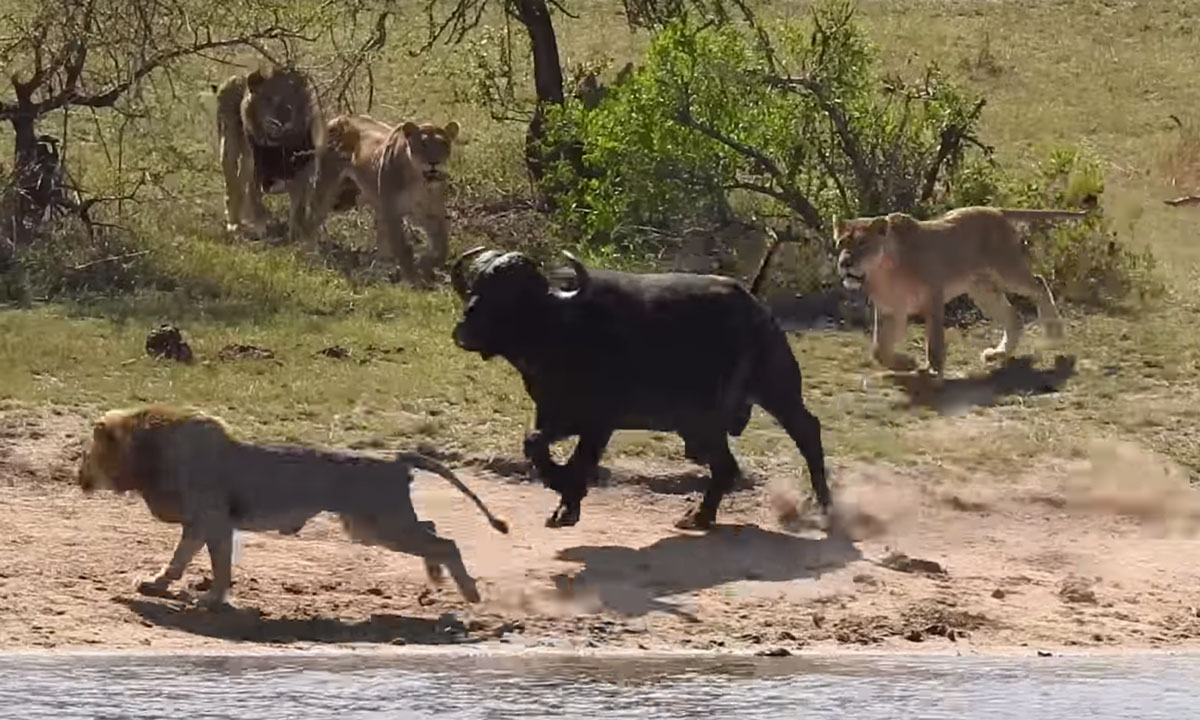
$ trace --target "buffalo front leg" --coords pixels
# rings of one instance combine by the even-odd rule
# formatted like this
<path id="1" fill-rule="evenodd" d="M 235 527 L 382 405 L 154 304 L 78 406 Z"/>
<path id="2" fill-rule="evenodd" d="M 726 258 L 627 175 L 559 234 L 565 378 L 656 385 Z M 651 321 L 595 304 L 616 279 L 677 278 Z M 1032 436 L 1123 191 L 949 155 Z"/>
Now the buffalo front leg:
<path id="1" fill-rule="evenodd" d="M 139 594 L 151 596 L 158 596 L 163 594 L 173 582 L 178 581 L 182 576 L 187 567 L 204 544 L 204 537 L 195 526 L 185 525 L 172 557 L 156 576 L 139 581 L 136 587 Z"/>
<path id="2" fill-rule="evenodd" d="M 576 525 L 579 519 L 582 499 L 587 495 L 587 487 L 603 455 L 612 434 L 612 430 L 598 430 L 581 433 L 577 447 L 568 462 L 561 470 L 563 477 L 562 485 L 558 490 L 560 494 L 560 505 L 546 522 L 547 527 L 566 527 Z"/>

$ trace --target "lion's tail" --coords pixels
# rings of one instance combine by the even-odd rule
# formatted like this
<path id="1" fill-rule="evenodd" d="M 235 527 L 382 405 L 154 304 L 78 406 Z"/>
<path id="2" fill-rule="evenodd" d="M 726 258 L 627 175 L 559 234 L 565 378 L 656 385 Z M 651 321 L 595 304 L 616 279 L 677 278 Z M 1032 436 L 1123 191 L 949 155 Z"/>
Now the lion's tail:
<path id="1" fill-rule="evenodd" d="M 472 500 L 486 517 L 493 528 L 504 534 L 508 534 L 509 526 L 505 521 L 494 516 L 482 501 L 445 465 L 431 458 L 415 452 L 402 452 L 397 454 L 397 460 L 413 468 L 423 470 L 440 476 L 445 479 L 467 497 Z"/>
<path id="2" fill-rule="evenodd" d="M 1087 211 L 1028 209 L 1018 209 L 996 208 L 1008 221 L 1023 222 L 1032 222 L 1054 220 L 1079 219 L 1087 216 Z"/>

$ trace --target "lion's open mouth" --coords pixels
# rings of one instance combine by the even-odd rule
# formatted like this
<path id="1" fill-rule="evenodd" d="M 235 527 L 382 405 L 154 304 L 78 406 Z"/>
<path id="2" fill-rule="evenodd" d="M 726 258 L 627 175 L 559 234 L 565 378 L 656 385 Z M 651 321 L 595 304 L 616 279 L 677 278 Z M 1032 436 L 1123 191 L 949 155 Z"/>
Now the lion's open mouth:
<path id="1" fill-rule="evenodd" d="M 862 274 L 849 270 L 844 270 L 842 273 L 842 281 L 845 288 L 852 290 L 856 290 L 862 287 L 865 278 Z"/>

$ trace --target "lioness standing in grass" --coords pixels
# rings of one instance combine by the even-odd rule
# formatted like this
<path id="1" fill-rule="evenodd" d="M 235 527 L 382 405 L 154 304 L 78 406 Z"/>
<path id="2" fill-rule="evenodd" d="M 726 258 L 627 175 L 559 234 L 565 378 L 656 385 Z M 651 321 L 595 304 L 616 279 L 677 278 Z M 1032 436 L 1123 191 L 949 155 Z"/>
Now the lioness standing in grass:
<path id="1" fill-rule="evenodd" d="M 319 151 L 310 222 L 306 235 L 309 242 L 333 206 L 346 179 L 352 180 L 375 213 L 378 250 L 385 259 L 396 262 L 404 278 L 431 281 L 434 269 L 445 264 L 448 251 L 449 225 L 445 197 L 451 148 L 459 133 L 459 124 L 452 120 L 444 126 L 406 122 L 393 127 L 366 115 L 343 115 L 330 120 L 326 130 L 327 142 Z M 406 223 L 410 220 L 421 226 L 429 237 L 426 251 L 417 263 Z"/>
<path id="2" fill-rule="evenodd" d="M 1023 330 L 1021 318 L 1005 297 L 1005 291 L 1024 295 L 1036 301 L 1039 319 L 1050 339 L 1062 339 L 1063 327 L 1051 292 L 1044 278 L 1033 273 L 1025 245 L 1010 221 L 1040 221 L 1083 217 L 1084 212 L 1049 210 L 1014 210 L 985 207 L 963 207 L 932 220 L 920 221 L 905 214 L 834 220 L 839 275 L 847 289 L 863 288 L 874 305 L 873 358 L 891 370 L 905 372 L 917 369 L 915 359 L 892 348 L 904 337 L 909 315 L 919 314 L 924 316 L 928 370 L 941 377 L 945 363 L 944 304 L 966 292 L 986 315 L 1001 322 L 1005 332 L 997 346 L 983 351 L 981 358 L 984 363 L 1013 355 Z"/>

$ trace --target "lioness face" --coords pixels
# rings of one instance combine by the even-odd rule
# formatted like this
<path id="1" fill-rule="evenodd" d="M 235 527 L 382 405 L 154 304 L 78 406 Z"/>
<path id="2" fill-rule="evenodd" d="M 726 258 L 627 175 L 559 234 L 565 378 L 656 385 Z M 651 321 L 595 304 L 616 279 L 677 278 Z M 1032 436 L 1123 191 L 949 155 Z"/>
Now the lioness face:
<path id="1" fill-rule="evenodd" d="M 436 125 L 427 123 L 419 125 L 407 121 L 402 128 L 408 143 L 410 158 L 428 183 L 444 182 L 449 176 L 446 166 L 450 156 L 451 146 L 459 131 L 458 122 L 452 121 L 443 128 Z"/>
<path id="2" fill-rule="evenodd" d="M 845 220 L 835 219 L 834 223 L 836 247 L 838 254 L 837 270 L 846 289 L 856 290 L 862 287 L 871 271 L 881 258 L 885 247 L 888 225 L 886 217 L 876 217 Z"/>
<path id="3" fill-rule="evenodd" d="M 124 443 L 118 430 L 109 426 L 105 419 L 94 423 L 92 438 L 81 459 L 77 474 L 77 482 L 81 489 L 86 493 L 104 489 L 114 490 L 118 487 L 121 468 Z"/>

